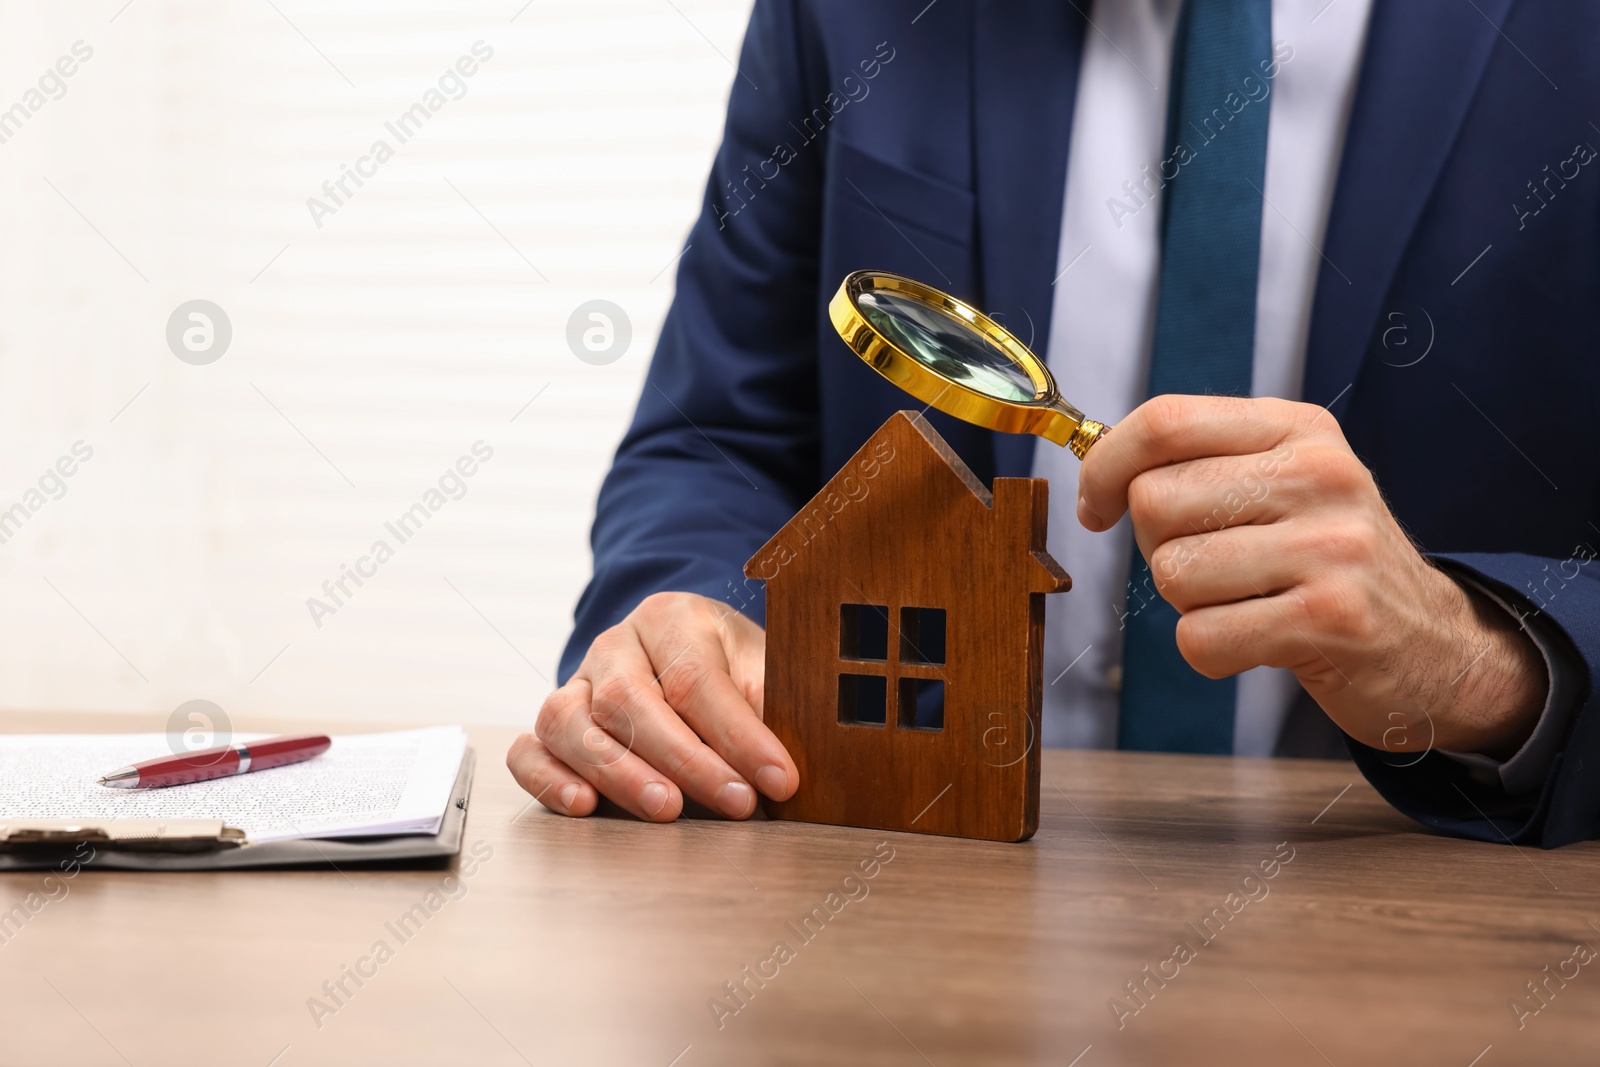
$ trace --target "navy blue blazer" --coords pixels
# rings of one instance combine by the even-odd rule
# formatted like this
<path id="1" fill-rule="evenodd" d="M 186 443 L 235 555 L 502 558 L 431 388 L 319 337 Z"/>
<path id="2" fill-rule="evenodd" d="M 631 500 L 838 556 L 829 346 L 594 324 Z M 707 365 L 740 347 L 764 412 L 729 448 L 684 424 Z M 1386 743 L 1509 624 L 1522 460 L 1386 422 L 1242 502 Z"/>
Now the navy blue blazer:
<path id="1" fill-rule="evenodd" d="M 1026 340 L 1047 338 L 1084 15 L 1060 0 L 851 2 L 847 0 L 758 0 L 741 54 L 721 144 L 636 414 L 601 490 L 592 537 L 596 572 L 580 601 L 560 677 L 569 678 L 591 640 L 655 590 L 698 591 L 763 619 L 761 589 L 741 576 L 742 564 L 907 398 L 849 353 L 828 324 L 824 305 L 846 273 L 869 266 L 922 278 L 988 310 Z M 1600 6 L 1527 0 L 1376 0 L 1328 227 L 1307 348 L 1304 400 L 1329 405 L 1403 524 L 1426 551 L 1446 557 L 1568 642 L 1564 686 L 1575 693 L 1554 763 L 1540 791 L 1514 797 L 1437 752 L 1401 769 L 1354 745 L 1357 763 L 1392 804 L 1432 827 L 1480 838 L 1554 845 L 1600 835 L 1600 708 L 1591 686 L 1600 655 L 1600 471 L 1600 127 Z M 981 478 L 1028 475 L 1034 439 L 982 430 L 933 414 L 938 429 Z"/>

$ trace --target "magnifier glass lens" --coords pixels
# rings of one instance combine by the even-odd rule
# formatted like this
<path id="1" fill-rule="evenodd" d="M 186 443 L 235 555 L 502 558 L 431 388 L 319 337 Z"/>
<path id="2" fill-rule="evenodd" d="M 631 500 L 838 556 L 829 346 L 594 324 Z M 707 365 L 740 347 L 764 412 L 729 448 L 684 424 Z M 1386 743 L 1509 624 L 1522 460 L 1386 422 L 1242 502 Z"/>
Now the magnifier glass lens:
<path id="1" fill-rule="evenodd" d="M 1039 395 L 1031 378 L 1013 360 L 969 324 L 941 310 L 891 291 L 862 292 L 857 300 L 861 315 L 891 343 L 940 375 L 996 399 L 1018 402 L 1032 401 Z"/>

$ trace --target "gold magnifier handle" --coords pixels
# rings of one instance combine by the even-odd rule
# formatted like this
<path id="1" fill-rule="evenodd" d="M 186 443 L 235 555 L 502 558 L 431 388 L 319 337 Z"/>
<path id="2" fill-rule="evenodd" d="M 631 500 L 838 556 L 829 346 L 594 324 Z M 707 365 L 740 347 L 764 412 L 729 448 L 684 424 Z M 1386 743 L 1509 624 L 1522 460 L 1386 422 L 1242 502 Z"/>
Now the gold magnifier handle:
<path id="1" fill-rule="evenodd" d="M 1067 440 L 1067 446 L 1080 460 L 1084 459 L 1089 449 L 1110 431 L 1111 427 L 1094 420 L 1084 419 Z"/>
<path id="2" fill-rule="evenodd" d="M 1080 410 L 1055 393 L 1041 411 L 1047 421 L 1035 430 L 1048 439 L 1065 446 L 1081 461 L 1093 445 L 1110 431 L 1110 427 L 1101 422 L 1087 418 Z M 1050 389 L 1054 394 L 1054 381 L 1050 379 Z"/>

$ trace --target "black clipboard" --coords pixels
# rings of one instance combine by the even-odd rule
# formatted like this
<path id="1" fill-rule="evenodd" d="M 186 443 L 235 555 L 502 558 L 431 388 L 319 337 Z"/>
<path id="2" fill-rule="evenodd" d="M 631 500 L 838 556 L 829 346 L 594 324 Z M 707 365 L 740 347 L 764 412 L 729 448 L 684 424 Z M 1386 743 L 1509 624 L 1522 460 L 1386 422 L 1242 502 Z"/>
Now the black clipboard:
<path id="1" fill-rule="evenodd" d="M 316 838 L 250 843 L 241 831 L 225 826 L 221 820 L 121 820 L 75 823 L 59 820 L 47 822 L 0 821 L 0 872 L 19 870 L 66 870 L 89 869 L 160 871 L 196 871 L 302 867 L 389 866 L 418 867 L 445 866 L 461 849 L 475 760 L 473 750 L 466 750 L 438 833 L 350 838 Z"/>

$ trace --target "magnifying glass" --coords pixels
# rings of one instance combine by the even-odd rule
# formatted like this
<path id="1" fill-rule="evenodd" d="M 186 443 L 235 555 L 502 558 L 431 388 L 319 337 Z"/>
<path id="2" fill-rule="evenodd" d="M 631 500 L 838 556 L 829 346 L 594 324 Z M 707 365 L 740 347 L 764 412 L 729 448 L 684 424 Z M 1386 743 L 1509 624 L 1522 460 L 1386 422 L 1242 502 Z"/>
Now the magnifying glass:
<path id="1" fill-rule="evenodd" d="M 832 324 L 850 348 L 870 366 L 909 394 L 947 414 L 979 426 L 1010 433 L 1030 433 L 1070 449 L 1080 459 L 1110 428 L 1089 418 L 1062 398 L 1044 361 L 992 319 L 958 299 L 907 277 L 880 271 L 857 271 L 847 276 L 828 306 Z"/>

